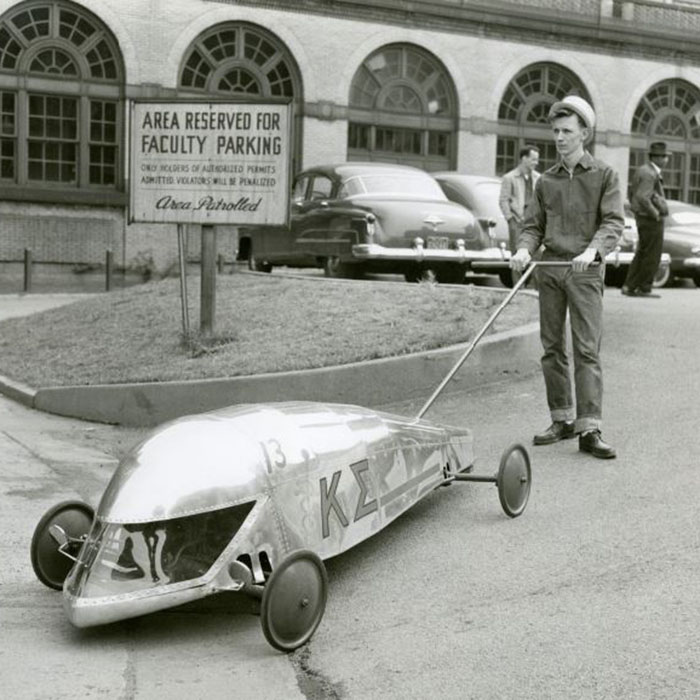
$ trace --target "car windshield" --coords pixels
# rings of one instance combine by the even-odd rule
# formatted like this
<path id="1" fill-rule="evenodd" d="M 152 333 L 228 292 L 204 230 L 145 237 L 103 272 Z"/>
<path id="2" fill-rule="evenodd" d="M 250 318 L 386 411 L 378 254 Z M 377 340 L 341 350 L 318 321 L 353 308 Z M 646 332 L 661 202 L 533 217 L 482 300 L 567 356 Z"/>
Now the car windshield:
<path id="1" fill-rule="evenodd" d="M 340 199 L 365 195 L 378 196 L 418 197 L 424 199 L 446 201 L 446 197 L 436 181 L 429 176 L 418 173 L 407 173 L 396 172 L 392 173 L 382 173 L 357 175 L 350 177 L 343 182 L 339 195 Z"/>
<path id="2" fill-rule="evenodd" d="M 89 536 L 79 555 L 77 563 L 66 582 L 66 589 L 71 595 L 89 598 L 101 597 L 135 592 L 198 578 L 207 572 L 231 541 L 253 507 L 254 502 L 168 520 L 129 524 L 108 523 L 97 519 Z"/>
<path id="3" fill-rule="evenodd" d="M 480 182 L 476 185 L 475 192 L 475 197 L 478 204 L 478 208 L 482 209 L 490 214 L 496 212 L 500 212 L 499 201 L 501 184 L 498 182 Z"/>

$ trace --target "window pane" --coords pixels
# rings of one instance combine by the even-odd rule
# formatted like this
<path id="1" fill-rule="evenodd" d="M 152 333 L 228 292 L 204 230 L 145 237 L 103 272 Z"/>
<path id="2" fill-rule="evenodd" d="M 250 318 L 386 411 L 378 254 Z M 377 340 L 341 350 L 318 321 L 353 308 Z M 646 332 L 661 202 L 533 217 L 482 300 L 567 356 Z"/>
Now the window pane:
<path id="1" fill-rule="evenodd" d="M 61 122 L 57 119 L 46 119 L 45 126 L 46 136 L 50 138 L 60 138 L 62 134 L 61 133 Z"/>
<path id="2" fill-rule="evenodd" d="M 108 101 L 96 100 L 90 100 L 90 113 L 91 117 L 90 128 L 89 169 L 89 183 L 95 185 L 116 185 L 116 168 L 118 149 L 113 145 L 100 145 L 102 144 L 116 144 L 116 103 Z"/>
<path id="3" fill-rule="evenodd" d="M 348 147 L 358 149 L 370 149 L 370 139 L 371 127 L 368 125 L 353 123 L 349 123 L 348 142 Z"/>
<path id="4" fill-rule="evenodd" d="M 29 95 L 29 130 L 31 138 L 28 143 L 28 176 L 30 180 L 52 182 L 77 183 L 78 148 L 77 143 L 78 128 L 77 115 L 77 99 L 72 97 Z"/>
<path id="5" fill-rule="evenodd" d="M 6 139 L 0 139 L 0 178 L 5 179 L 14 179 L 15 175 L 15 144 L 14 140 Z"/>
<path id="6" fill-rule="evenodd" d="M 16 122 L 15 101 L 15 94 L 8 92 L 0 92 L 0 134 L 7 136 L 15 135 Z"/>
<path id="7" fill-rule="evenodd" d="M 44 179 L 48 181 L 55 182 L 59 181 L 59 167 L 58 163 L 54 162 L 47 162 L 45 165 L 45 175 Z"/>
<path id="8" fill-rule="evenodd" d="M 439 132 L 431 131 L 429 135 L 428 152 L 430 155 L 447 156 L 449 152 L 449 144 L 450 134 L 446 132 Z"/>

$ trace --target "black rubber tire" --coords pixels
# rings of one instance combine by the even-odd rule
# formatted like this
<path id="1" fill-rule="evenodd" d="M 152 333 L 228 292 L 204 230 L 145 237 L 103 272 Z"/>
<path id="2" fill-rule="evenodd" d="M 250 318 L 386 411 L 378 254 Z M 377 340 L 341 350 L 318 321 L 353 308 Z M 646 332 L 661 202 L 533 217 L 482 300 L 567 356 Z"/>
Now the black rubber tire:
<path id="1" fill-rule="evenodd" d="M 512 272 L 510 269 L 504 269 L 506 270 L 499 271 L 498 275 L 501 282 L 506 288 L 513 288 L 514 284 Z"/>
<path id="2" fill-rule="evenodd" d="M 501 458 L 497 479 L 497 484 L 500 502 L 505 514 L 512 518 L 517 517 L 523 513 L 528 502 L 531 486 L 531 469 L 529 455 L 525 447 L 520 444 L 514 444 L 505 450 Z"/>
<path id="3" fill-rule="evenodd" d="M 436 275 L 438 283 L 445 284 L 463 284 L 466 274 L 466 268 L 460 265 L 453 265 L 453 266 L 442 268 L 438 270 Z"/>
<path id="4" fill-rule="evenodd" d="M 611 265 L 607 265 L 605 273 L 605 285 L 613 287 L 620 289 L 623 286 L 626 275 L 626 268 L 616 268 Z"/>
<path id="5" fill-rule="evenodd" d="M 654 288 L 671 287 L 675 280 L 674 276 L 671 272 L 670 266 L 665 266 L 659 266 L 656 272 L 652 284 Z"/>
<path id="6" fill-rule="evenodd" d="M 50 526 L 54 524 L 60 525 L 69 537 L 78 538 L 88 535 L 94 519 L 94 509 L 83 501 L 71 500 L 59 503 L 48 510 L 42 517 L 35 528 L 30 547 L 30 552 L 32 567 L 37 577 L 44 585 L 55 590 L 61 590 L 65 579 L 75 563 L 59 551 L 59 547 L 49 531 Z"/>
<path id="7" fill-rule="evenodd" d="M 284 559 L 273 571 L 263 590 L 260 615 L 263 632 L 269 644 L 279 651 L 290 652 L 305 644 L 311 637 L 320 623 L 325 610 L 328 584 L 326 571 L 320 556 L 309 550 L 297 550 Z"/>
<path id="8" fill-rule="evenodd" d="M 271 263 L 258 261 L 251 250 L 248 260 L 248 266 L 249 270 L 259 272 L 269 273 L 272 271 L 272 267 Z"/>
<path id="9" fill-rule="evenodd" d="M 363 270 L 360 264 L 341 262 L 337 256 L 331 256 L 323 259 L 323 266 L 324 274 L 327 278 L 338 279 L 360 279 L 363 275 Z"/>

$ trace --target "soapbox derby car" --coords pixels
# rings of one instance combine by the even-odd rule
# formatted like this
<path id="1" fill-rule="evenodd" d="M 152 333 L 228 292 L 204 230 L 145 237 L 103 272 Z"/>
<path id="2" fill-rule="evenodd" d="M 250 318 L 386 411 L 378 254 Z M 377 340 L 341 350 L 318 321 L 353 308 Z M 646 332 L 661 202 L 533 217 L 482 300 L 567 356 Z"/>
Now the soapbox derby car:
<path id="1" fill-rule="evenodd" d="M 343 552 L 379 531 L 437 487 L 456 481 L 496 482 L 502 507 L 511 518 L 520 515 L 527 504 L 531 480 L 530 460 L 524 447 L 515 444 L 504 452 L 497 476 L 472 476 L 473 438 L 470 429 L 440 426 L 420 418 L 405 418 L 355 406 L 306 402 L 289 402 L 235 406 L 177 419 L 161 426 L 121 460 L 95 511 L 82 501 L 63 502 L 50 509 L 37 524 L 31 544 L 31 561 L 37 577 L 49 587 L 63 590 L 63 604 L 70 622 L 79 627 L 104 624 L 168 608 L 222 591 L 241 591 L 261 598 L 261 623 L 266 638 L 277 650 L 290 651 L 304 644 L 317 628 L 326 607 L 327 581 L 323 560 Z"/>
<path id="2" fill-rule="evenodd" d="M 532 262 L 415 416 L 408 418 L 351 405 L 310 402 L 287 402 L 234 406 L 170 421 L 156 430 L 121 460 L 95 511 L 82 501 L 59 502 L 41 518 L 35 529 L 30 550 L 33 569 L 42 583 L 63 592 L 63 605 L 70 622 L 79 627 L 104 624 L 176 606 L 222 591 L 241 591 L 261 599 L 260 614 L 264 636 L 275 649 L 290 652 L 308 641 L 321 621 L 327 600 L 327 578 L 323 560 L 340 554 L 378 532 L 436 488 L 460 481 L 495 482 L 503 511 L 512 518 L 523 514 L 532 485 L 529 452 L 519 443 L 504 450 L 496 475 L 474 475 L 473 433 L 468 428 L 444 426 L 425 420 L 424 415 L 538 265 L 570 265 L 564 262 Z"/>

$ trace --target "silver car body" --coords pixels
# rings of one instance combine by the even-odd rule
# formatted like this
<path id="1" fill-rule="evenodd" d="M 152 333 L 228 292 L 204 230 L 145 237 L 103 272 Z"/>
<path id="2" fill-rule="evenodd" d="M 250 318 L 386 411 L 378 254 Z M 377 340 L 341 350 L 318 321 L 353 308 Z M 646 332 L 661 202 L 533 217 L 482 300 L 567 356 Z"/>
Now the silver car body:
<path id="1" fill-rule="evenodd" d="M 292 550 L 309 548 L 323 559 L 339 554 L 381 530 L 453 474 L 470 469 L 473 462 L 473 437 L 469 429 L 438 426 L 424 420 L 408 419 L 355 406 L 306 402 L 290 402 L 237 406 L 175 420 L 157 429 L 121 461 L 99 504 L 93 527 L 64 586 L 64 605 L 69 621 L 80 627 L 106 623 L 167 608 L 225 590 L 240 590 L 244 584 L 232 563 L 242 562 L 257 584 Z"/>

